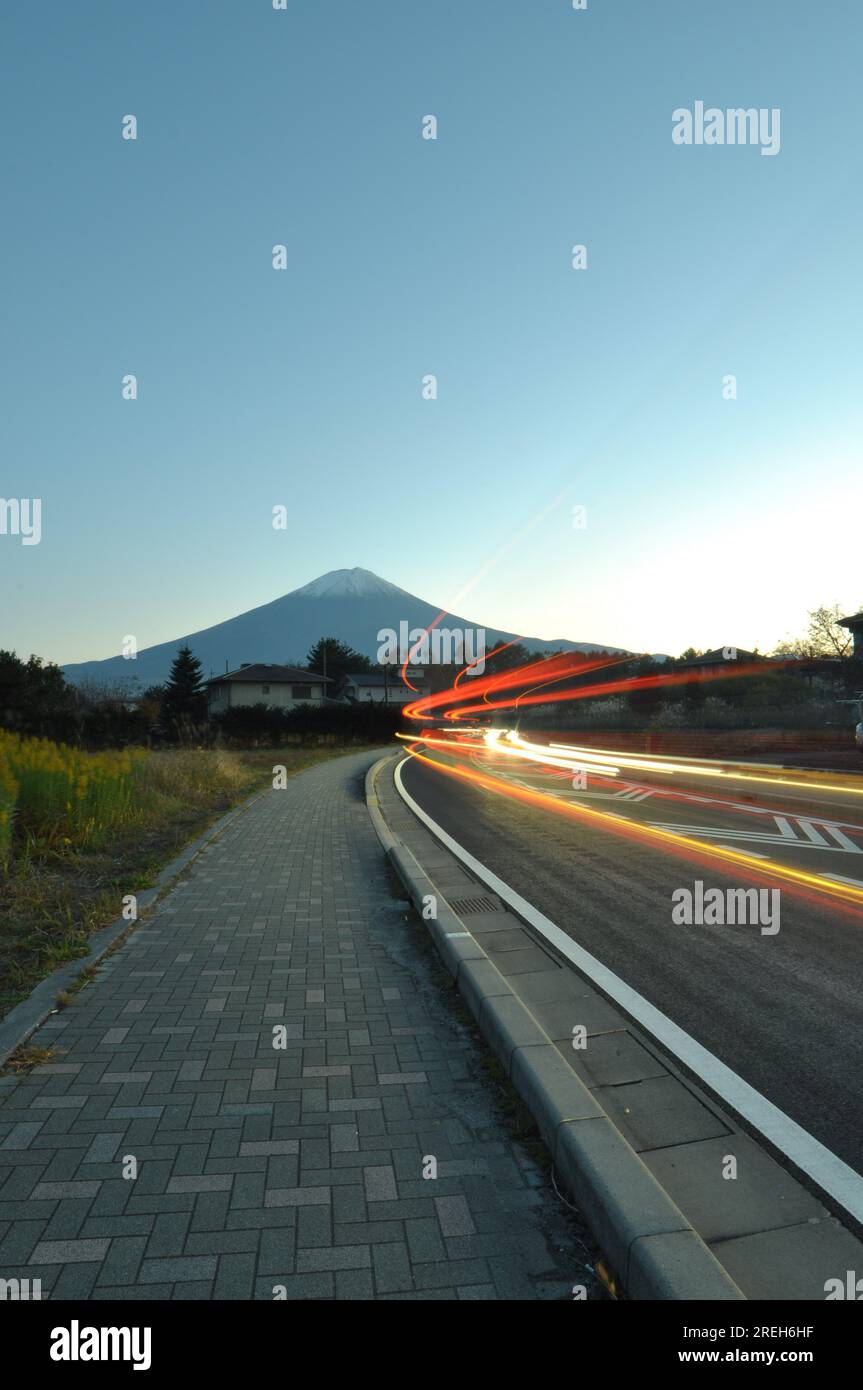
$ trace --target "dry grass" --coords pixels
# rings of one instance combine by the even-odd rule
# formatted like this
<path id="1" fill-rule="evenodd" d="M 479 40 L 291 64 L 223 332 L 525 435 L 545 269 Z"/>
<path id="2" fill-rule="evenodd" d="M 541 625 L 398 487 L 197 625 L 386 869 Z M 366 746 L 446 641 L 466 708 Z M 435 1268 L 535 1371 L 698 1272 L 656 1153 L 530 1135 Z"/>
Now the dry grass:
<path id="1" fill-rule="evenodd" d="M 33 1046 L 25 1043 L 8 1057 L 0 1074 L 10 1074 L 23 1075 L 28 1073 L 36 1067 L 47 1063 L 55 1054 L 53 1049 Z"/>
<path id="2" fill-rule="evenodd" d="M 285 765 L 289 776 L 339 755 L 363 749 L 326 746 L 232 752 L 217 750 L 154 750 L 135 761 L 133 796 L 122 818 L 115 825 L 76 841 L 72 834 L 56 835 L 47 823 L 38 831 L 17 826 L 6 873 L 0 870 L 0 1017 L 30 992 L 36 983 L 58 967 L 85 954 L 91 934 L 120 916 L 123 896 L 151 887 L 161 868 L 222 815 L 250 795 L 271 785 L 273 766 Z"/>

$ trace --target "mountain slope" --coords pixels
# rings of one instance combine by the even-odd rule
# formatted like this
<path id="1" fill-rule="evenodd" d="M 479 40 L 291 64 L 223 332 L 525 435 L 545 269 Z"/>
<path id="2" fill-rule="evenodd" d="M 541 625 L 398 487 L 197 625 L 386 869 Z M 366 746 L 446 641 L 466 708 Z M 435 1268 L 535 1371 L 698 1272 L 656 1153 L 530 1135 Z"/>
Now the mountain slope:
<path id="1" fill-rule="evenodd" d="M 282 663 L 303 662 L 310 647 L 322 636 L 335 636 L 375 660 L 379 644 L 378 632 L 389 627 L 398 633 L 400 622 L 407 622 L 409 629 L 426 628 L 441 610 L 362 568 L 332 570 L 306 585 L 271 602 L 213 626 L 140 651 L 134 662 L 121 656 L 67 665 L 62 669 L 69 680 L 111 683 L 134 680 L 140 689 L 165 682 L 178 647 L 187 643 L 202 663 L 206 677 L 239 668 L 244 662 Z M 530 651 L 604 649 L 597 644 L 524 637 L 524 644 Z M 486 628 L 486 649 L 519 636 Z M 481 625 L 451 614 L 441 625 L 450 628 L 475 628 Z"/>

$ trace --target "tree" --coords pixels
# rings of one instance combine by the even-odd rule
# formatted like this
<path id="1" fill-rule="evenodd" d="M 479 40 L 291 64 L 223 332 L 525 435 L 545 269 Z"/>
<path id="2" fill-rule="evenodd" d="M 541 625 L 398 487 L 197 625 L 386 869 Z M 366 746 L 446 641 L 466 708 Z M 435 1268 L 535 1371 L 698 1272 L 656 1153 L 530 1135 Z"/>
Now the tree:
<path id="1" fill-rule="evenodd" d="M 531 653 L 522 643 L 514 642 L 494 654 L 486 657 L 485 662 L 485 672 L 491 674 L 498 674 L 504 671 L 512 670 L 541 660 L 541 655 Z"/>
<path id="2" fill-rule="evenodd" d="M 153 685 L 146 688 L 136 701 L 137 709 L 147 721 L 150 727 L 156 726 L 160 718 L 166 691 L 165 685 Z"/>
<path id="3" fill-rule="evenodd" d="M 139 683 L 136 678 L 115 680 L 86 677 L 76 684 L 76 703 L 80 710 L 98 709 L 102 710 L 127 708 L 130 703 L 137 698 Z"/>
<path id="4" fill-rule="evenodd" d="M 12 651 L 0 650 L 0 724 L 9 729 L 26 734 L 52 735 L 56 724 L 61 736 L 66 736 L 67 726 L 74 723 L 75 691 L 66 681 L 59 667 L 52 663 L 44 664 L 41 658 L 32 654 L 26 663 Z"/>
<path id="5" fill-rule="evenodd" d="M 624 688 L 621 693 L 626 694 L 630 709 L 640 718 L 648 722 L 655 718 L 667 698 L 667 691 L 660 685 L 641 687 L 638 684 L 639 679 L 663 675 L 663 665 L 650 655 L 637 658 L 628 669 L 633 673 L 631 677 L 633 688 L 628 691 Z"/>
<path id="6" fill-rule="evenodd" d="M 200 724 L 205 720 L 207 712 L 206 694 L 203 687 L 203 672 L 201 664 L 188 645 L 181 646 L 172 664 L 169 680 L 162 699 L 161 718 L 168 728 L 178 736 L 191 733 L 194 726 Z"/>
<path id="7" fill-rule="evenodd" d="M 377 669 L 369 658 L 335 637 L 329 636 L 318 640 L 310 650 L 306 659 L 308 669 L 320 675 L 325 675 L 330 683 L 325 690 L 337 695 L 341 693 L 347 674 L 355 672 L 370 672 Z"/>
<path id="8" fill-rule="evenodd" d="M 853 644 L 852 635 L 848 629 L 838 626 L 842 611 L 835 603 L 831 608 L 825 605 L 810 611 L 808 628 L 805 636 L 786 639 L 775 648 L 774 655 L 795 657 L 804 659 L 837 658 L 844 659 L 851 655 Z"/>

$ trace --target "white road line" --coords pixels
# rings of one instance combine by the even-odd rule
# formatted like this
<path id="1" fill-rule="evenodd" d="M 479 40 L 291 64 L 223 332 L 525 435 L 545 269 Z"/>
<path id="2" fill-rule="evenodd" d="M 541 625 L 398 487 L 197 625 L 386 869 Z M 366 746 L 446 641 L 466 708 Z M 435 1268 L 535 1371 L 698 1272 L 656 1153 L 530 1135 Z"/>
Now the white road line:
<path id="1" fill-rule="evenodd" d="M 707 836 L 718 836 L 723 835 L 736 839 L 748 839 L 768 841 L 776 843 L 784 842 L 786 837 L 758 830 L 737 830 L 730 827 L 717 827 L 698 825 L 689 825 L 658 820 L 647 822 L 653 827 L 665 829 L 678 833 L 692 833 Z"/>
<path id="2" fill-rule="evenodd" d="M 782 837 L 788 839 L 797 840 L 792 828 L 787 819 L 778 815 L 774 815 L 774 819 L 777 826 Z"/>
<path id="3" fill-rule="evenodd" d="M 863 1220 L 863 1179 L 860 1175 L 744 1080 L 582 947 L 452 838 L 413 799 L 402 784 L 402 769 L 410 759 L 406 757 L 395 769 L 395 782 L 402 799 L 434 835 L 466 866 L 567 959 L 708 1086 L 721 1099 L 748 1122 L 857 1221 Z"/>
<path id="4" fill-rule="evenodd" d="M 593 791 L 585 788 L 584 795 L 594 799 L 617 800 L 634 802 L 645 801 L 656 794 L 651 790 L 632 788 L 625 788 L 614 793 Z M 509 780 L 502 777 L 504 781 Z M 532 788 L 539 791 L 539 788 Z"/>
<path id="5" fill-rule="evenodd" d="M 717 827 L 698 825 L 688 825 L 657 820 L 646 822 L 652 827 L 663 829 L 676 834 L 693 834 L 705 837 L 715 837 L 724 836 L 734 839 L 765 842 L 784 845 L 789 843 L 785 837 L 761 831 L 751 830 L 738 830 L 727 826 Z M 800 847 L 810 847 L 809 841 L 799 841 L 795 843 Z M 834 848 L 825 843 L 822 848 Z"/>
<path id="6" fill-rule="evenodd" d="M 828 878 L 852 885 L 858 888 L 863 888 L 863 881 L 849 877 L 834 873 L 828 873 L 823 876 Z"/>
<path id="7" fill-rule="evenodd" d="M 830 824 L 824 827 L 834 838 L 843 849 L 858 853 L 862 852 L 859 845 L 850 840 L 837 826 Z"/>
<path id="8" fill-rule="evenodd" d="M 755 831 L 734 830 L 729 827 L 690 826 L 660 821 L 649 821 L 649 825 L 675 835 L 692 835 L 705 839 L 717 839 L 724 837 L 741 842 L 747 845 L 758 842 L 783 848 L 814 849 L 832 853 L 848 851 L 844 846 L 831 844 L 826 841 L 816 843 L 808 839 L 789 839 L 787 836 Z M 852 845 L 851 850 L 858 853 L 857 847 Z"/>
<path id="9" fill-rule="evenodd" d="M 824 846 L 828 843 L 824 837 L 810 821 L 800 819 L 798 822 L 802 830 L 809 840 L 818 845 Z"/>
<path id="10" fill-rule="evenodd" d="M 771 857 L 754 851 L 748 848 L 746 852 L 747 857 L 768 860 Z M 717 847 L 728 850 L 735 853 L 741 852 L 733 846 L 719 844 Z"/>
<path id="11" fill-rule="evenodd" d="M 700 804 L 722 807 L 747 813 L 752 815 L 776 817 L 776 813 L 766 806 L 758 806 L 748 802 L 738 802 L 717 796 L 706 796 L 691 792 L 673 789 L 644 787 L 645 799 L 650 796 L 667 796 L 673 794 L 673 798 Z M 809 816 L 809 821 L 816 820 L 817 824 L 829 830 L 836 825 L 844 826 L 856 833 L 863 833 L 863 826 L 854 822 L 837 820 L 834 818 Z M 587 795 L 606 798 L 620 794 L 588 792 Z M 791 819 L 800 819 L 792 815 Z M 628 799 L 638 800 L 633 796 Z"/>

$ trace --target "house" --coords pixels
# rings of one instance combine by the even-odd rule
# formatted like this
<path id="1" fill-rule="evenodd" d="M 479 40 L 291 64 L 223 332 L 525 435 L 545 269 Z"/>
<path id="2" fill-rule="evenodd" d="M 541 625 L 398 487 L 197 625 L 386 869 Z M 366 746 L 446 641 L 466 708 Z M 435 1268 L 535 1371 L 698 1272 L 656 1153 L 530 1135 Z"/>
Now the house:
<path id="1" fill-rule="evenodd" d="M 755 663 L 766 663 L 768 659 L 752 651 L 731 646 L 728 646 L 706 652 L 700 655 L 677 661 L 676 670 L 691 670 L 694 676 L 712 673 L 722 668 L 727 668 L 733 673 L 735 662 L 739 665 L 749 665 Z"/>
<path id="2" fill-rule="evenodd" d="M 412 690 L 401 681 L 400 668 L 392 667 L 387 669 L 382 673 L 373 672 L 351 673 L 346 675 L 344 683 L 344 698 L 352 703 L 363 703 L 374 702 L 402 705 L 429 693 L 429 687 L 417 677 L 421 672 L 409 671 L 408 676 L 416 690 Z"/>
<path id="3" fill-rule="evenodd" d="M 330 681 L 307 669 L 274 664 L 244 663 L 237 670 L 214 677 L 205 682 L 208 700 L 208 711 L 211 715 L 221 713 L 230 708 L 260 704 L 283 709 L 290 709 L 303 704 L 322 705 L 324 688 Z"/>
<path id="4" fill-rule="evenodd" d="M 853 640 L 853 658 L 858 659 L 863 659 L 863 611 L 856 614 L 840 619 L 838 624 L 850 630 Z"/>

